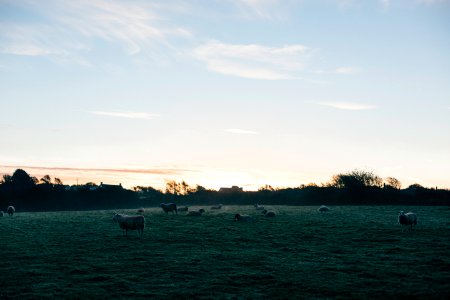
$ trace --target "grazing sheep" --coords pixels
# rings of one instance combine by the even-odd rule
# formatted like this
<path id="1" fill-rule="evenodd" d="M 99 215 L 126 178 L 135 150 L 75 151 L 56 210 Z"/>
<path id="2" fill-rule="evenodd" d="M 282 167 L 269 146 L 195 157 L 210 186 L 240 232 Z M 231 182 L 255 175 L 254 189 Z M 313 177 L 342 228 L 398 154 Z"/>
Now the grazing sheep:
<path id="1" fill-rule="evenodd" d="M 215 205 L 210 208 L 212 209 L 221 209 L 222 208 L 222 204 L 217 204 L 219 205 Z"/>
<path id="2" fill-rule="evenodd" d="M 402 224 L 402 231 L 403 229 L 403 225 L 410 226 L 409 230 L 411 230 L 413 229 L 413 225 L 417 225 L 417 216 L 415 213 L 411 212 L 409 212 L 405 214 L 404 211 L 400 211 L 398 217 L 398 221 L 401 226 Z"/>
<path id="3" fill-rule="evenodd" d="M 201 216 L 205 211 L 204 209 L 200 209 L 196 211 L 189 211 L 187 215 L 188 216 Z"/>
<path id="4" fill-rule="evenodd" d="M 235 221 L 247 222 L 251 222 L 254 221 L 254 218 L 248 215 L 245 215 L 235 214 Z"/>
<path id="5" fill-rule="evenodd" d="M 271 211 L 267 211 L 265 208 L 262 212 L 262 214 L 266 216 L 267 217 L 275 217 L 275 213 Z"/>
<path id="6" fill-rule="evenodd" d="M 8 206 L 7 211 L 8 215 L 11 216 L 15 213 L 15 208 L 12 206 Z"/>
<path id="7" fill-rule="evenodd" d="M 145 212 L 144 207 L 143 209 L 142 207 L 138 209 L 137 212 L 138 213 L 143 214 Z"/>
<path id="8" fill-rule="evenodd" d="M 0 217 L 3 217 L 4 216 L 4 212 L 2 211 L 0 211 Z"/>
<path id="9" fill-rule="evenodd" d="M 330 210 L 330 208 L 324 205 L 323 205 L 318 208 L 318 212 L 326 212 Z"/>
<path id="10" fill-rule="evenodd" d="M 178 208 L 178 211 L 183 212 L 187 212 L 189 210 L 188 206 L 186 206 Z"/>
<path id="11" fill-rule="evenodd" d="M 138 233 L 140 237 L 142 237 L 144 228 L 145 226 L 145 220 L 144 216 L 140 215 L 136 216 L 130 216 L 116 213 L 113 217 L 113 221 L 117 222 L 119 224 L 120 228 L 124 230 L 125 231 L 125 235 L 127 236 L 128 230 L 137 230 Z"/>
<path id="12" fill-rule="evenodd" d="M 167 212 L 172 212 L 173 215 L 174 211 L 176 215 L 177 213 L 177 205 L 174 203 L 161 203 L 160 206 L 167 215 L 169 213 Z"/>
<path id="13" fill-rule="evenodd" d="M 265 209 L 264 206 L 258 205 L 260 204 L 255 204 L 254 206 L 256 210 L 264 210 Z"/>

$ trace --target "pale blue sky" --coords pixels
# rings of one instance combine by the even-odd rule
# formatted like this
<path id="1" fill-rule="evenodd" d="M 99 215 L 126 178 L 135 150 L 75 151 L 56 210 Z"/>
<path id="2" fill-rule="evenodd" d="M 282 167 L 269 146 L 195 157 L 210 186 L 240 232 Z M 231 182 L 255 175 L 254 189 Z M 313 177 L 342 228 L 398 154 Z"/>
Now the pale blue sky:
<path id="1" fill-rule="evenodd" d="M 251 190 L 265 184 L 284 186 L 326 182 L 335 174 L 356 168 L 373 171 L 382 177 L 393 176 L 401 180 L 404 186 L 417 182 L 426 186 L 450 187 L 450 0 L 436 0 L 340 0 L 118 1 L 0 1 L 0 173 L 11 173 L 18 165 L 38 177 L 45 174 L 60 177 L 67 183 L 92 181 L 163 187 L 166 180 L 174 179 L 213 188 L 235 184 Z"/>

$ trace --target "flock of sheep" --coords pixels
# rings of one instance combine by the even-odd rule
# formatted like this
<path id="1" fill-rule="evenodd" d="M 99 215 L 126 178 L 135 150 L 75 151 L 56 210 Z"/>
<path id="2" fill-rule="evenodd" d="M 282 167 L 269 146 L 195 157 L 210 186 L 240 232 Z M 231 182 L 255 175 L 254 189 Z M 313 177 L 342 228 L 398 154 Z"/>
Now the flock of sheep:
<path id="1" fill-rule="evenodd" d="M 142 214 L 145 212 L 144 208 L 139 208 L 137 211 L 138 215 L 131 216 L 123 214 L 115 213 L 112 219 L 119 224 L 119 226 L 123 231 L 126 236 L 129 230 L 136 230 L 141 238 L 145 227 L 145 218 Z M 206 211 L 202 208 L 197 210 L 191 210 L 186 206 L 178 208 L 175 203 L 161 203 L 160 206 L 167 215 L 169 212 L 177 214 L 180 211 L 187 212 L 186 216 L 200 216 Z M 405 213 L 404 211 L 400 211 L 398 217 L 398 222 L 402 227 L 402 232 L 405 225 L 409 230 L 413 230 L 417 224 L 418 219 L 416 214 L 412 212 Z M 245 222 L 251 222 L 255 220 L 253 216 L 236 213 L 234 217 L 234 221 Z M 262 214 L 267 217 L 275 217 L 275 212 L 269 211 L 259 204 L 254 204 L 255 209 L 261 211 Z M 317 209 L 319 213 L 324 213 L 330 211 L 329 207 L 322 205 Z M 6 211 L 9 216 L 13 216 L 15 212 L 14 206 L 8 206 Z M 217 210 L 222 208 L 222 203 L 211 207 L 212 210 Z M 4 212 L 0 210 L 0 217 L 4 217 Z"/>
<path id="2" fill-rule="evenodd" d="M 134 216 L 130 216 L 116 213 L 113 217 L 113 221 L 117 222 L 123 231 L 126 236 L 129 230 L 137 230 L 140 237 L 142 237 L 145 226 L 145 218 L 142 214 L 145 212 L 144 208 L 139 208 L 136 212 L 140 215 Z M 197 210 L 191 210 L 186 206 L 178 208 L 175 203 L 161 203 L 160 206 L 167 215 L 170 211 L 173 214 L 178 214 L 179 211 L 187 212 L 186 216 L 200 216 L 206 211 L 202 208 Z M 403 226 L 410 226 L 409 230 L 413 230 L 413 226 L 417 225 L 417 215 L 412 212 L 405 213 L 401 211 L 398 216 L 398 223 Z M 251 222 L 255 221 L 255 217 L 248 215 L 243 215 L 236 213 L 234 217 L 234 221 L 245 222 Z M 267 217 L 275 217 L 275 212 L 269 211 L 259 204 L 254 204 L 255 209 L 261 211 L 262 214 Z M 318 212 L 323 213 L 330 211 L 329 207 L 322 205 L 317 210 Z M 222 208 L 222 203 L 211 207 L 212 210 L 217 210 Z"/>

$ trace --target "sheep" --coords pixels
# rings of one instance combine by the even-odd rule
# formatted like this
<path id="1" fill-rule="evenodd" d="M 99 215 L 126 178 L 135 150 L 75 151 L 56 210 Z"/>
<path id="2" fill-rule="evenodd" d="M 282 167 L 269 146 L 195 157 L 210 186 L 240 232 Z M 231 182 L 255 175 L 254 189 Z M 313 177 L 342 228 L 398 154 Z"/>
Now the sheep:
<path id="1" fill-rule="evenodd" d="M 275 213 L 271 211 L 267 211 L 265 208 L 262 212 L 262 214 L 266 216 L 267 217 L 275 217 Z"/>
<path id="2" fill-rule="evenodd" d="M 177 213 L 177 205 L 174 203 L 161 203 L 160 206 L 167 215 L 169 213 L 167 212 L 172 212 L 173 215 L 174 211 L 176 215 Z"/>
<path id="3" fill-rule="evenodd" d="M 200 209 L 197 211 L 189 211 L 187 215 L 188 216 L 201 216 L 205 211 L 204 209 Z"/>
<path id="4" fill-rule="evenodd" d="M 317 211 L 323 213 L 321 212 L 326 212 L 330 210 L 330 208 L 324 205 L 321 205 L 318 209 Z"/>
<path id="5" fill-rule="evenodd" d="M 189 210 L 188 206 L 186 206 L 178 208 L 178 211 L 183 212 L 187 212 Z"/>
<path id="6" fill-rule="evenodd" d="M 141 238 L 143 236 L 143 232 L 145 225 L 145 217 L 141 215 L 134 216 L 130 216 L 122 214 L 115 213 L 113 217 L 113 221 L 118 223 L 121 229 L 125 230 L 125 234 L 127 237 L 128 230 L 137 230 L 138 233 Z"/>
<path id="7" fill-rule="evenodd" d="M 140 207 L 137 211 L 138 214 L 143 214 L 145 211 L 145 209 L 141 207 L 141 209 Z"/>
<path id="8" fill-rule="evenodd" d="M 258 205 L 260 204 L 255 204 L 254 206 L 256 210 L 264 210 L 265 209 L 264 206 Z"/>
<path id="9" fill-rule="evenodd" d="M 221 209 L 222 208 L 222 204 L 217 204 L 219 205 L 215 205 L 210 208 L 212 209 Z"/>
<path id="10" fill-rule="evenodd" d="M 254 221 L 254 218 L 248 215 L 245 215 L 235 214 L 235 221 L 247 222 L 251 222 Z"/>
<path id="11" fill-rule="evenodd" d="M 8 206 L 7 211 L 8 215 L 11 216 L 15 213 L 15 208 L 12 206 Z"/>
<path id="12" fill-rule="evenodd" d="M 4 216 L 4 212 L 2 211 L 0 211 L 0 217 L 3 217 Z"/>
<path id="13" fill-rule="evenodd" d="M 417 225 L 417 216 L 415 213 L 411 212 L 409 212 L 405 214 L 404 211 L 400 211 L 398 217 L 398 221 L 401 226 L 402 224 L 402 231 L 403 229 L 403 225 L 410 226 L 409 230 L 411 230 L 413 229 L 413 225 Z"/>

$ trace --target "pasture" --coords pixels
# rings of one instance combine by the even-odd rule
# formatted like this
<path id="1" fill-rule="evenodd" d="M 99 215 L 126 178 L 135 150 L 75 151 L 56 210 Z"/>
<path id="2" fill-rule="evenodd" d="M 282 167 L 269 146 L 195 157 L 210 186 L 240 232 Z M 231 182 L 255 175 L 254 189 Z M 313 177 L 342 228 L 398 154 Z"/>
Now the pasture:
<path id="1" fill-rule="evenodd" d="M 52 212 L 38 213 L 17 212 L 14 216 L 0 218 L 0 298 L 147 298 L 224 298 L 228 299 L 289 298 L 323 299 L 328 298 L 371 298 L 450 299 L 450 207 L 339 206 L 326 213 L 317 212 L 317 206 L 268 206 L 277 213 L 276 218 L 266 218 L 251 206 L 230 206 L 216 211 L 204 206 L 206 213 L 200 217 L 189 217 L 182 213 L 168 216 L 159 208 L 145 208 L 146 227 L 142 240 L 134 230 L 125 237 L 117 224 L 112 221 L 113 211 Z M 398 210 L 412 210 L 418 214 L 419 222 L 416 231 L 403 232 L 397 221 Z M 251 223 L 233 222 L 234 213 L 255 215 L 256 221 Z M 136 209 L 119 212 L 135 214 Z"/>

